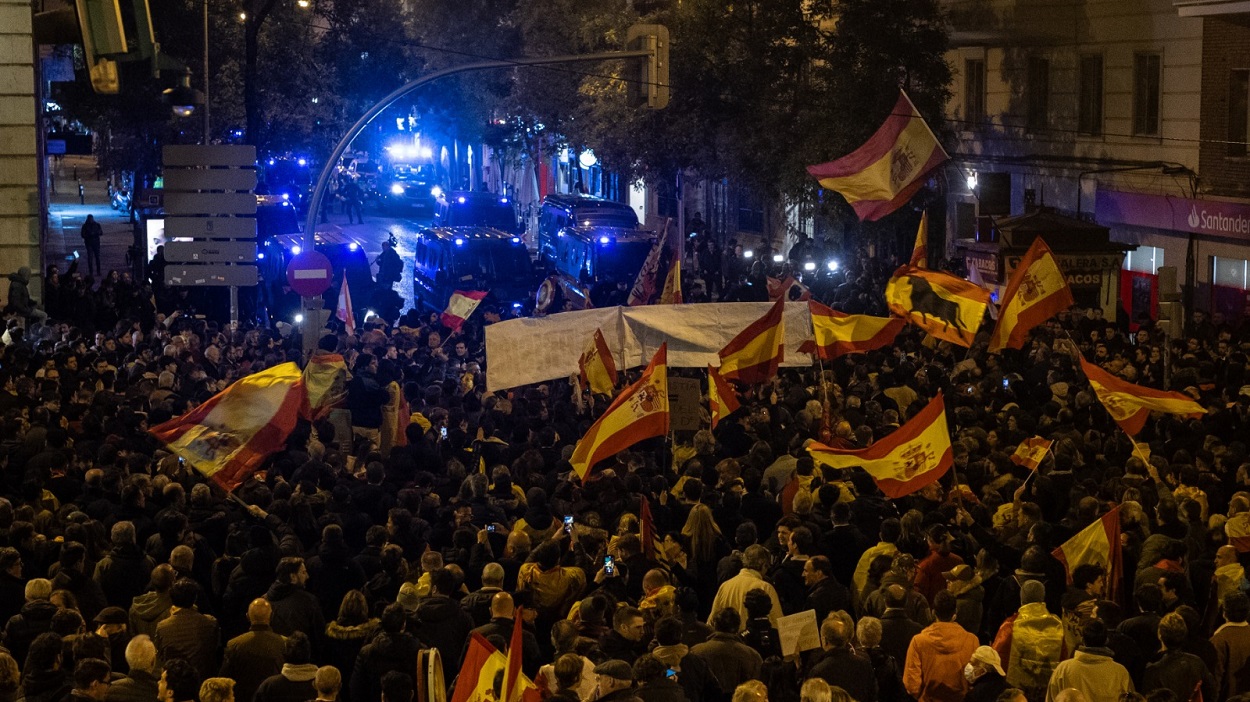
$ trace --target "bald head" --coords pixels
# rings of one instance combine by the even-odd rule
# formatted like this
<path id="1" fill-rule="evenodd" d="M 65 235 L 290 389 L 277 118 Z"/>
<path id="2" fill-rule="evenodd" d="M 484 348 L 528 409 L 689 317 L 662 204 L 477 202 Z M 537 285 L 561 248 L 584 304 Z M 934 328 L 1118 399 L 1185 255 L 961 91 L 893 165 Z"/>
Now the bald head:
<path id="1" fill-rule="evenodd" d="M 262 598 L 257 598 L 250 603 L 247 613 L 249 623 L 253 625 L 269 625 L 272 614 L 272 609 L 270 603 L 266 600 Z"/>
<path id="2" fill-rule="evenodd" d="M 483 569 L 481 579 L 483 586 L 488 587 L 502 587 L 505 575 L 503 567 L 498 563 L 491 562 L 487 564 Z"/>
<path id="3" fill-rule="evenodd" d="M 667 575 L 664 570 L 652 569 L 647 572 L 644 576 L 642 585 L 645 591 L 651 591 L 662 587 L 669 584 Z"/>
<path id="4" fill-rule="evenodd" d="M 496 594 L 492 597 L 490 609 L 492 618 L 513 618 L 515 609 L 512 596 L 506 592 L 501 592 Z"/>

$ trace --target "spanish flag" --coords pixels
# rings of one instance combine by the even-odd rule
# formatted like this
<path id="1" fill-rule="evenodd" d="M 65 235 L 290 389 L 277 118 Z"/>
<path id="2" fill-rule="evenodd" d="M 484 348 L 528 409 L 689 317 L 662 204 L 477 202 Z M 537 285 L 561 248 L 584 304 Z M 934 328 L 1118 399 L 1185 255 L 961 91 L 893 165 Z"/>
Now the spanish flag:
<path id="1" fill-rule="evenodd" d="M 579 359 L 579 371 L 583 386 L 589 388 L 592 393 L 606 395 L 613 395 L 618 378 L 617 371 L 614 358 L 600 329 L 596 329 Z"/>
<path id="2" fill-rule="evenodd" d="M 883 493 L 890 499 L 896 499 L 915 492 L 936 481 L 953 466 L 953 456 L 942 396 L 940 393 L 918 414 L 892 433 L 864 449 L 837 449 L 818 443 L 811 444 L 807 449 L 814 461 L 836 468 L 861 467 L 872 476 Z"/>
<path id="3" fill-rule="evenodd" d="M 1081 358 L 1080 362 L 1082 370 L 1099 399 L 1112 417 L 1131 438 L 1142 430 L 1151 410 L 1195 418 L 1207 412 L 1203 407 L 1188 396 L 1182 393 L 1157 390 L 1133 384 L 1115 377 L 1098 366 Z"/>
<path id="4" fill-rule="evenodd" d="M 1053 551 L 1052 555 L 1063 563 L 1068 573 L 1068 579 L 1070 584 L 1072 571 L 1080 565 L 1089 564 L 1101 565 L 1107 572 L 1107 600 L 1118 601 L 1120 585 L 1123 579 L 1122 552 L 1121 548 L 1119 507 L 1117 506 L 1090 524 Z"/>
<path id="5" fill-rule="evenodd" d="M 715 368 L 708 365 L 708 385 L 709 407 L 711 419 L 711 428 L 714 429 L 722 419 L 738 409 L 740 404 L 736 393 L 730 384 L 720 375 Z"/>
<path id="6" fill-rule="evenodd" d="M 928 250 L 927 251 L 928 235 L 928 215 L 926 210 L 922 215 L 918 229 L 909 265 L 916 268 L 927 268 Z"/>
<path id="7" fill-rule="evenodd" d="M 649 500 L 646 496 L 642 496 L 639 519 L 640 527 L 640 538 L 643 555 L 649 560 L 656 562 L 664 562 L 668 561 L 661 548 L 662 540 L 656 530 Z"/>
<path id="8" fill-rule="evenodd" d="M 453 331 L 458 331 L 472 314 L 484 298 L 488 295 L 488 291 L 476 290 L 465 291 L 457 290 L 452 293 L 446 310 L 442 313 L 440 321 L 444 326 Z"/>
<path id="9" fill-rule="evenodd" d="M 990 293 L 968 281 L 944 273 L 905 266 L 898 269 L 887 285 L 885 295 L 890 311 L 939 339 L 967 347 L 971 346 L 990 300 Z"/>
<path id="10" fill-rule="evenodd" d="M 673 256 L 658 303 L 660 304 L 681 304 L 683 300 L 682 296 L 681 279 L 680 260 Z"/>
<path id="11" fill-rule="evenodd" d="M 517 671 L 506 697 L 504 693 L 511 670 L 509 657 L 496 649 L 479 633 L 473 632 L 451 696 L 451 702 L 540 702 L 542 695 L 537 686 L 521 672 Z M 519 659 L 521 646 L 516 646 Z M 514 639 L 517 626 L 514 621 Z"/>
<path id="12" fill-rule="evenodd" d="M 728 380 L 735 380 L 744 384 L 757 384 L 767 382 L 775 375 L 780 364 L 784 359 L 784 299 L 779 299 L 765 315 L 751 324 L 730 341 L 718 354 L 721 360 L 720 375 Z"/>
<path id="13" fill-rule="evenodd" d="M 865 315 L 848 315 L 830 308 L 816 301 L 808 301 L 814 340 L 809 347 L 807 343 L 799 350 L 814 353 L 822 360 L 829 360 L 849 353 L 865 353 L 891 344 L 906 324 L 905 320 L 895 317 L 884 318 Z"/>
<path id="14" fill-rule="evenodd" d="M 1074 299 L 1064 277 L 1051 251 L 1039 236 L 1034 241 L 1012 275 L 999 309 L 999 318 L 990 339 L 989 351 L 996 352 L 1006 348 L 1020 349 L 1024 344 L 1028 332 L 1056 314 L 1074 304 Z"/>
<path id="15" fill-rule="evenodd" d="M 1010 460 L 1017 465 L 1036 471 L 1052 447 L 1054 442 L 1035 436 L 1022 442 L 1017 448 Z"/>
<path id="16" fill-rule="evenodd" d="M 767 288 L 770 301 L 774 302 L 781 298 L 787 301 L 809 301 L 812 295 L 809 288 L 792 276 L 780 279 L 769 276 L 767 280 Z"/>
<path id="17" fill-rule="evenodd" d="M 935 136 L 905 93 L 901 91 L 898 100 L 883 124 L 869 140 L 853 152 L 832 162 L 807 167 L 809 174 L 818 179 L 821 186 L 840 193 L 852 207 L 861 220 L 873 221 L 888 215 L 910 199 L 924 184 L 926 176 L 949 158 Z"/>
<path id="18" fill-rule="evenodd" d="M 268 455 L 281 449 L 308 401 L 299 367 L 292 361 L 241 378 L 190 412 L 150 429 L 150 433 L 202 474 L 229 492 L 253 474 Z"/>
<path id="19" fill-rule="evenodd" d="M 304 405 L 301 409 L 301 416 L 311 420 L 315 420 L 346 399 L 348 373 L 344 358 L 338 354 L 314 352 L 303 372 L 303 380 L 306 393 Z"/>
<path id="20" fill-rule="evenodd" d="M 607 458 L 642 440 L 668 434 L 670 420 L 666 358 L 666 343 L 659 348 L 639 380 L 623 390 L 605 412 L 590 428 L 577 445 L 569 461 L 578 476 L 584 479 L 594 465 Z"/>

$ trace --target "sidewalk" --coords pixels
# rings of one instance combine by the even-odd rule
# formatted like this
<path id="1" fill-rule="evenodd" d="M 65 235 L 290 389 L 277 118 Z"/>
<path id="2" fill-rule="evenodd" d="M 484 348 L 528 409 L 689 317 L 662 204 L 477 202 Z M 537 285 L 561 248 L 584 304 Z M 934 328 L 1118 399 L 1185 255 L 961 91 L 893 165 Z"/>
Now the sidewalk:
<path id="1" fill-rule="evenodd" d="M 85 246 L 79 231 L 87 215 L 91 213 L 102 226 L 104 233 L 101 244 L 101 263 L 104 274 L 113 269 L 121 271 L 127 270 L 125 258 L 127 250 L 134 240 L 127 212 L 110 209 L 106 180 L 96 180 L 95 158 L 84 156 L 65 156 L 59 165 L 53 165 L 57 193 L 50 195 L 48 238 L 45 247 L 45 262 L 50 265 L 55 264 L 62 273 L 67 269 L 75 251 L 81 255 L 79 268 L 83 275 L 87 274 Z M 85 205 L 80 202 L 77 183 L 74 179 L 75 170 L 84 187 Z"/>

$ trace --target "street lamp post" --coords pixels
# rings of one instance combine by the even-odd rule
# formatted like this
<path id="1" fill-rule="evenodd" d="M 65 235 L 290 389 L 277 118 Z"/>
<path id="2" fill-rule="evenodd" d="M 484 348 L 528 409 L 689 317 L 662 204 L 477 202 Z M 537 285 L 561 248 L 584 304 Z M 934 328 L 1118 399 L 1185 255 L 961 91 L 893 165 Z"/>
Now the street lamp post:
<path id="1" fill-rule="evenodd" d="M 210 86 L 209 63 L 209 14 L 208 10 L 209 4 L 208 0 L 202 0 L 203 42 L 203 91 L 204 95 L 203 114 L 203 137 L 205 146 L 210 144 Z"/>

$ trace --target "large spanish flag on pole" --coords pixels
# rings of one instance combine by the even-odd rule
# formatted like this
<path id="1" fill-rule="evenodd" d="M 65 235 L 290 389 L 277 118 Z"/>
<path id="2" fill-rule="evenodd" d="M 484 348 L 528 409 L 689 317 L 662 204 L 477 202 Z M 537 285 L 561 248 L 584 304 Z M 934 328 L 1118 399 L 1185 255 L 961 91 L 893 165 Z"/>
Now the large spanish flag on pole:
<path id="1" fill-rule="evenodd" d="M 861 220 L 873 221 L 888 215 L 910 199 L 924 184 L 926 176 L 949 158 L 937 139 L 906 94 L 900 91 L 898 100 L 883 124 L 864 144 L 850 154 L 831 162 L 807 167 L 808 171 L 823 187 L 840 193 L 852 207 Z"/>
<path id="2" fill-rule="evenodd" d="M 593 394 L 613 395 L 618 378 L 617 370 L 614 358 L 600 329 L 596 329 L 579 359 L 579 371 L 583 386 L 588 387 Z"/>
<path id="3" fill-rule="evenodd" d="M 721 360 L 719 371 L 723 378 L 747 384 L 757 384 L 767 382 L 775 375 L 780 364 L 784 359 L 784 298 L 777 300 L 769 311 L 733 338 L 718 354 Z"/>
<path id="4" fill-rule="evenodd" d="M 846 354 L 868 352 L 891 344 L 906 324 L 905 320 L 895 317 L 884 318 L 865 315 L 849 315 L 832 309 L 816 301 L 808 301 L 813 328 L 814 341 L 805 343 L 799 350 L 816 354 L 821 360 L 829 360 Z"/>
<path id="5" fill-rule="evenodd" d="M 1207 412 L 1201 405 L 1185 394 L 1153 389 L 1133 384 L 1115 377 L 1100 367 L 1081 358 L 1080 362 L 1082 370 L 1099 399 L 1112 417 L 1131 438 L 1142 430 L 1151 410 L 1195 418 Z"/>
<path id="6" fill-rule="evenodd" d="M 928 214 L 926 210 L 922 215 L 909 264 L 916 268 L 927 268 L 928 252 L 927 246 L 928 240 Z"/>
<path id="7" fill-rule="evenodd" d="M 584 479 L 595 464 L 644 439 L 667 435 L 670 425 L 666 357 L 666 343 L 659 348 L 639 380 L 625 388 L 599 419 L 590 428 L 577 445 L 569 460 L 577 475 Z"/>
<path id="8" fill-rule="evenodd" d="M 1006 348 L 1021 349 L 1029 331 L 1063 310 L 1074 305 L 1074 299 L 1054 256 L 1042 238 L 1038 237 L 1034 241 L 1012 275 L 999 309 L 999 318 L 990 339 L 989 351 L 996 352 Z"/>
<path id="9" fill-rule="evenodd" d="M 253 474 L 269 454 L 281 449 L 294 427 L 307 400 L 299 367 L 292 361 L 241 378 L 190 412 L 150 429 L 150 433 L 199 472 L 229 492 Z"/>
<path id="10" fill-rule="evenodd" d="M 714 429 L 722 419 L 738 409 L 740 404 L 735 391 L 732 387 L 720 374 L 715 368 L 708 365 L 708 384 L 709 406 L 711 421 L 711 428 Z"/>
<path id="11" fill-rule="evenodd" d="M 480 633 L 473 632 L 470 638 L 463 662 L 452 691 L 451 702 L 538 702 L 542 699 L 540 690 L 529 678 L 514 668 L 508 656 L 494 648 Z M 494 687 L 498 678 L 499 688 Z M 514 684 L 507 685 L 510 678 Z M 514 635 L 517 626 L 514 621 Z M 518 655 L 521 649 L 517 646 Z"/>
<path id="12" fill-rule="evenodd" d="M 1119 591 L 1123 576 L 1119 507 L 1117 506 L 1090 524 L 1053 551 L 1052 555 L 1063 563 L 1067 570 L 1069 583 L 1071 582 L 1071 573 L 1076 567 L 1086 564 L 1097 564 L 1107 570 L 1107 600 L 1119 601 Z"/>
<path id="13" fill-rule="evenodd" d="M 864 449 L 836 449 L 816 442 L 807 448 L 814 461 L 836 468 L 848 468 L 861 467 L 870 474 L 887 497 L 894 499 L 913 493 L 936 481 L 953 466 L 953 456 L 942 396 L 940 393 L 918 414 L 892 433 Z"/>
<path id="14" fill-rule="evenodd" d="M 971 346 L 990 300 L 989 292 L 968 281 L 944 273 L 905 266 L 899 268 L 887 284 L 885 298 L 891 312 L 935 337 L 966 347 Z"/>

